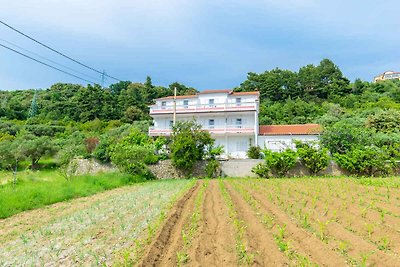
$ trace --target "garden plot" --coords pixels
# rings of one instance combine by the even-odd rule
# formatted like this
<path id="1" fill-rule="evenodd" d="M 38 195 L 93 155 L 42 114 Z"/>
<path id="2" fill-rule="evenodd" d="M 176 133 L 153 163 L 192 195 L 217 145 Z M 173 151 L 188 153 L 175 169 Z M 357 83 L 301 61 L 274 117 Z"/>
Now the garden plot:
<path id="1" fill-rule="evenodd" d="M 42 209 L 22 213 L 0 222 L 0 265 L 92 265 L 101 264 L 121 266 L 230 266 L 243 265 L 272 266 L 400 266 L 400 230 L 399 181 L 395 178 L 376 179 L 324 178 L 286 179 L 219 179 L 192 181 L 182 180 L 153 182 L 109 191 L 95 196 L 58 204 Z"/>
<path id="2" fill-rule="evenodd" d="M 239 265 L 280 266 L 400 266 L 399 247 L 400 241 L 398 208 L 397 199 L 400 193 L 395 179 L 388 179 L 383 182 L 379 179 L 374 180 L 377 186 L 364 185 L 362 180 L 342 178 L 336 179 L 273 179 L 269 180 L 251 179 L 228 179 L 203 181 L 178 203 L 173 212 L 150 244 L 139 263 L 140 266 L 154 265 L 159 266 L 230 266 Z"/>
<path id="3" fill-rule="evenodd" d="M 172 200 L 192 186 L 195 182 L 186 180 L 152 182 L 114 190 L 91 197 L 58 204 L 45 208 L 19 214 L 4 220 L 0 221 L 0 266 L 17 265 L 93 265 L 104 263 L 110 264 L 117 252 L 132 245 L 144 230 L 167 206 Z"/>

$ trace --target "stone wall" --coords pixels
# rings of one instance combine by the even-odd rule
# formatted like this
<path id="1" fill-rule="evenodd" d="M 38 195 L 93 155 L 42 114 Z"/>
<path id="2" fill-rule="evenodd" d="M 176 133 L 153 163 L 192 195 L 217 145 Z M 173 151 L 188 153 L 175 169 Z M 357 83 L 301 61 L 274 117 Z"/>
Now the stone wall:
<path id="1" fill-rule="evenodd" d="M 116 168 L 110 164 L 103 163 L 93 159 L 74 158 L 71 162 L 68 167 L 69 171 L 72 174 L 76 175 L 93 174 L 118 171 L 117 170 L 117 168 Z"/>
<path id="2" fill-rule="evenodd" d="M 186 178 L 187 176 L 182 172 L 174 167 L 172 163 L 172 160 L 162 160 L 164 161 L 160 161 L 156 164 L 148 166 L 150 170 L 157 178 L 158 179 L 177 179 Z M 200 161 L 195 164 L 192 175 L 194 177 L 205 177 L 206 173 L 205 169 L 206 163 L 205 161 Z"/>
<path id="3" fill-rule="evenodd" d="M 222 175 L 232 177 L 256 177 L 256 175 L 250 171 L 251 169 L 258 164 L 264 162 L 264 160 L 258 159 L 247 159 L 243 160 L 237 160 L 221 161 L 221 167 Z M 339 176 L 344 175 L 349 175 L 346 171 L 340 168 L 335 162 L 331 161 L 326 169 L 322 172 L 317 175 Z M 311 175 L 307 168 L 299 162 L 297 162 L 295 167 L 288 172 L 288 177 L 305 176 Z"/>

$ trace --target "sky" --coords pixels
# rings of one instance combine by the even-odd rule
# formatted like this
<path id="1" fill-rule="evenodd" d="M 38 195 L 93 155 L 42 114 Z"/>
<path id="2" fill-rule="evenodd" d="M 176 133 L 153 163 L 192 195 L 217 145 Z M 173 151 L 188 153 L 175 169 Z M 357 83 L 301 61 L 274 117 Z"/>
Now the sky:
<path id="1" fill-rule="evenodd" d="M 166 86 L 176 81 L 200 90 L 232 88 L 240 85 L 246 78 L 248 72 L 260 73 L 277 67 L 294 71 L 308 64 L 316 65 L 324 58 L 330 58 L 352 82 L 357 78 L 370 81 L 377 75 L 387 70 L 400 71 L 400 45 L 398 3 L 394 0 L 381 1 L 363 0 L 344 1 L 308 0 L 250 0 L 246 1 L 226 0 L 148 0 L 144 1 L 128 0 L 0 0 L 0 19 L 32 37 L 81 62 L 121 80 L 144 82 L 147 75 L 152 78 L 153 84 Z M 57 82 L 88 84 L 86 82 L 51 69 L 0 47 L 0 90 L 47 88 Z M 101 75 L 78 65 L 40 46 L 0 24 L 0 43 L 88 80 L 101 83 Z M 104 86 L 118 81 L 107 77 Z"/>

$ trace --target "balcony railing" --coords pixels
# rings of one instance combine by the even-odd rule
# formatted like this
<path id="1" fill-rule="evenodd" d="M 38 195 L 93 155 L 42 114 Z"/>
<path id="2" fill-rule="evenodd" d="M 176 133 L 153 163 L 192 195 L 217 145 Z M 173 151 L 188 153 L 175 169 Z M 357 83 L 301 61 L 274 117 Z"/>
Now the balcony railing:
<path id="1" fill-rule="evenodd" d="M 254 133 L 255 129 L 254 130 L 254 125 L 220 125 L 222 126 L 217 125 L 213 127 L 211 126 L 203 126 L 202 130 L 206 130 L 208 131 L 212 134 L 217 134 L 236 133 Z M 149 134 L 153 136 L 162 135 L 170 135 L 172 132 L 172 127 L 154 127 L 154 126 L 149 128 Z"/>
<path id="2" fill-rule="evenodd" d="M 202 104 L 187 105 L 177 104 L 176 107 L 176 112 L 179 113 L 207 112 L 231 111 L 249 111 L 256 110 L 256 102 L 242 102 L 240 103 L 224 103 Z M 151 105 L 150 108 L 150 114 L 164 114 L 173 113 L 174 107 L 171 105 L 166 106 L 164 105 Z"/>

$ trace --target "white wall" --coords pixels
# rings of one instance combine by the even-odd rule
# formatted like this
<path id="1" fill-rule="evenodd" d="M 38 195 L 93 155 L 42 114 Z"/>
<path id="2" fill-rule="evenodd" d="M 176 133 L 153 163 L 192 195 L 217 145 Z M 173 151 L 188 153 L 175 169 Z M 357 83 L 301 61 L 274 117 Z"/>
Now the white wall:
<path id="1" fill-rule="evenodd" d="M 212 136 L 215 140 L 215 145 L 219 145 L 224 147 L 224 153 L 226 157 L 231 158 L 247 158 L 247 152 L 249 148 L 249 147 L 254 145 L 254 137 L 251 135 L 244 135 L 240 136 Z"/>
<path id="2" fill-rule="evenodd" d="M 259 136 L 258 139 L 259 146 L 263 149 L 265 148 L 269 149 L 273 151 L 282 151 L 286 149 L 287 148 L 295 149 L 295 145 L 293 141 L 294 140 L 299 140 L 305 142 L 316 141 L 320 140 L 318 135 L 268 135 L 266 136 Z"/>

